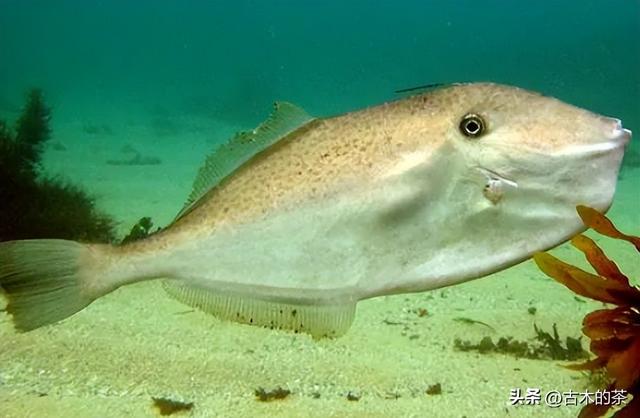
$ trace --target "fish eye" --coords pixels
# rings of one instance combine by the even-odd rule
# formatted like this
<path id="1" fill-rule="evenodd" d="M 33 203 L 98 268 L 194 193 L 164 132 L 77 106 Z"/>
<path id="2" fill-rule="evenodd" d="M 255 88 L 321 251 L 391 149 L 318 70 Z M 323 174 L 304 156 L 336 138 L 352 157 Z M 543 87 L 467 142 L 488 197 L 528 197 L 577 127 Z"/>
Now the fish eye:
<path id="1" fill-rule="evenodd" d="M 459 128 L 462 134 L 468 137 L 473 138 L 478 137 L 484 133 L 485 129 L 485 124 L 483 119 L 479 115 L 475 114 L 468 114 L 463 117 L 460 123 Z"/>

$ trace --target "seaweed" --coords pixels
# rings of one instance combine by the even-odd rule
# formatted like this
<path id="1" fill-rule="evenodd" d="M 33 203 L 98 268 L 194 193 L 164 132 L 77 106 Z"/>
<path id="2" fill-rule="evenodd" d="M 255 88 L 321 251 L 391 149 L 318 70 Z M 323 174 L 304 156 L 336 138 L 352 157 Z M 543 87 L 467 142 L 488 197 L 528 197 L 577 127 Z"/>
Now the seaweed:
<path id="1" fill-rule="evenodd" d="M 43 150 L 44 144 L 50 137 L 51 131 L 49 125 L 51 114 L 50 109 L 45 105 L 42 91 L 38 89 L 34 89 L 29 92 L 26 105 L 22 113 L 17 122 L 15 141 L 15 157 L 17 157 L 20 164 L 17 168 L 25 170 L 29 174 L 35 176 L 37 167 L 41 159 Z"/>
<path id="2" fill-rule="evenodd" d="M 567 336 L 565 340 L 565 344 L 564 347 L 560 339 L 555 322 L 552 327 L 553 335 L 539 328 L 534 323 L 534 329 L 536 333 L 536 338 L 542 345 L 542 352 L 547 353 L 550 358 L 554 360 L 565 360 L 574 361 L 582 358 L 586 358 L 588 354 L 582 347 L 581 341 L 581 337 L 575 338 Z"/>
<path id="3" fill-rule="evenodd" d="M 350 401 L 359 401 L 361 397 L 361 395 L 357 393 L 350 391 L 349 391 L 346 396 L 346 399 Z"/>
<path id="4" fill-rule="evenodd" d="M 260 387 L 253 391 L 258 401 L 265 402 L 269 402 L 275 400 L 281 400 L 287 398 L 292 392 L 287 389 L 280 387 L 268 391 L 261 387 Z"/>
<path id="5" fill-rule="evenodd" d="M 429 385 L 425 392 L 426 394 L 431 395 L 440 395 L 442 392 L 441 384 L 439 383 L 435 383 L 437 384 Z"/>
<path id="6" fill-rule="evenodd" d="M 415 311 L 419 318 L 420 317 L 424 317 L 428 315 L 429 313 L 427 309 L 425 308 L 420 308 L 422 307 L 416 309 L 418 310 Z"/>
<path id="7" fill-rule="evenodd" d="M 500 337 L 495 344 L 491 337 L 484 337 L 477 343 L 459 339 L 454 339 L 454 347 L 461 351 L 477 351 L 482 354 L 493 353 L 506 354 L 514 356 L 517 358 L 524 358 L 538 360 L 576 360 L 588 357 L 587 353 L 582 347 L 580 338 L 566 337 L 564 345 L 560 338 L 555 323 L 553 326 L 553 334 L 546 332 L 539 328 L 534 323 L 534 330 L 536 334 L 534 341 L 530 342 L 517 340 L 512 337 Z"/>
<path id="8" fill-rule="evenodd" d="M 133 226 L 129 233 L 125 236 L 121 242 L 121 244 L 124 244 L 143 239 L 154 233 L 159 231 L 161 229 L 157 227 L 156 231 L 151 231 L 153 224 L 151 217 L 143 217 Z"/>
<path id="9" fill-rule="evenodd" d="M 175 413 L 192 410 L 194 406 L 194 402 L 184 402 L 173 400 L 168 398 L 152 397 L 154 407 L 157 409 L 160 415 L 165 416 L 171 415 Z"/>
<path id="10" fill-rule="evenodd" d="M 597 357 L 584 363 L 565 366 L 573 370 L 594 371 L 604 370 L 609 380 L 606 390 L 610 391 L 614 390 L 625 391 L 634 398 L 612 416 L 619 418 L 640 416 L 640 290 L 631 284 L 628 277 L 622 273 L 616 265 L 593 240 L 583 235 L 578 235 L 571 240 L 572 245 L 582 252 L 596 274 L 585 271 L 577 267 L 563 262 L 547 253 L 538 253 L 534 255 L 534 260 L 542 272 L 564 285 L 577 294 L 601 302 L 616 305 L 614 308 L 600 309 L 587 314 L 582 321 L 584 335 L 590 339 L 590 350 Z M 608 218 L 594 209 L 580 205 L 576 209 L 584 224 L 598 233 L 611 238 L 627 241 L 632 244 L 640 251 L 640 237 L 621 233 Z M 604 415 L 612 405 L 602 405 L 588 404 L 581 410 L 580 418 L 594 418 Z"/>
<path id="11" fill-rule="evenodd" d="M 108 216 L 97 209 L 92 198 L 79 187 L 56 178 L 41 176 L 40 163 L 45 143 L 50 137 L 51 131 L 49 125 L 51 113 L 45 103 L 43 93 L 35 88 L 28 95 L 26 104 L 17 122 L 15 132 L 9 129 L 4 122 L 0 122 L 0 177 L 3 183 L 0 192 L 0 241 L 39 238 L 56 238 L 89 241 L 109 242 L 114 240 L 115 222 Z"/>

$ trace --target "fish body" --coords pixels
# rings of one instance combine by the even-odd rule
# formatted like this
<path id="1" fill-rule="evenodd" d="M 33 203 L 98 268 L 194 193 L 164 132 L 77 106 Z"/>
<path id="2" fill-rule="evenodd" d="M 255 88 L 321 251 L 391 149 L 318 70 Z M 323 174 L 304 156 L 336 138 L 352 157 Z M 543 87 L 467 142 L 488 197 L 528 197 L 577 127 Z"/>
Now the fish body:
<path id="1" fill-rule="evenodd" d="M 357 300 L 383 295 L 423 291 L 458 283 L 499 271 L 569 239 L 584 228 L 574 209 L 582 203 L 604 212 L 610 207 L 623 154 L 631 133 L 616 119 L 604 117 L 544 96 L 513 87 L 488 83 L 457 84 L 385 104 L 329 118 L 313 118 L 291 104 L 278 103 L 272 116 L 257 129 L 237 136 L 206 160 L 187 203 L 171 226 L 144 240 L 121 246 L 89 245 L 53 240 L 19 241 L 0 244 L 0 285 L 7 291 L 17 328 L 26 330 L 62 319 L 116 288 L 142 280 L 168 278 L 167 291 L 181 301 L 235 321 L 307 332 L 315 336 L 340 335 L 350 326 Z M 38 290 L 39 306 L 28 292 L 49 279 L 56 283 L 49 293 Z M 60 300 L 75 298 L 77 302 L 62 310 Z M 64 276 L 64 289 L 74 291 L 66 297 L 56 276 Z M 44 264 L 64 270 L 48 272 Z"/>

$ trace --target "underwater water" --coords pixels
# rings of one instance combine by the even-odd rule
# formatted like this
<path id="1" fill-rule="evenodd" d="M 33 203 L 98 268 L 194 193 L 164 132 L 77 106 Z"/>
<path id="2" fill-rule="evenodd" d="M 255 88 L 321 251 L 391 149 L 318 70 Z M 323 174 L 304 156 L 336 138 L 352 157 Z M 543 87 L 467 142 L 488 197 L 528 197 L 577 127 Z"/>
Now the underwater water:
<path id="1" fill-rule="evenodd" d="M 479 1 L 168 1 L 0 1 L 0 118 L 11 123 L 19 117 L 27 90 L 39 87 L 52 110 L 51 133 L 41 164 L 43 173 L 76 183 L 95 197 L 95 205 L 115 219 L 117 237 L 123 237 L 140 218 L 150 216 L 156 226 L 167 226 L 183 206 L 200 165 L 211 150 L 240 130 L 252 129 L 267 116 L 275 99 L 295 103 L 314 116 L 329 116 L 400 98 L 396 90 L 433 83 L 492 81 L 538 91 L 601 114 L 621 119 L 626 128 L 640 133 L 640 2 L 631 0 L 534 2 Z M 561 339 L 580 336 L 583 315 L 603 305 L 577 296 L 542 274 L 530 260 L 489 277 L 425 293 L 377 297 L 359 303 L 353 327 L 341 338 L 316 340 L 308 336 L 221 321 L 169 298 L 156 280 L 119 288 L 61 324 L 17 334 L 7 313 L 0 311 L 0 417 L 142 417 L 159 415 L 152 398 L 165 398 L 193 404 L 177 417 L 294 416 L 572 417 L 578 415 L 579 406 L 511 405 L 511 390 L 583 391 L 593 387 L 587 375 L 561 367 L 566 361 L 548 358 L 531 359 L 509 353 L 460 349 L 459 339 L 474 344 L 489 336 L 495 343 L 502 337 L 537 345 L 535 326 L 550 333 L 555 323 Z M 636 137 L 626 152 L 610 217 L 623 232 L 640 234 L 640 144 Z M 600 238 L 598 242 L 629 277 L 640 279 L 640 264 L 632 246 Z M 584 266 L 579 253 L 565 244 L 553 252 L 563 259 Z M 260 395 L 280 388 L 291 392 L 282 399 L 260 402 Z"/>

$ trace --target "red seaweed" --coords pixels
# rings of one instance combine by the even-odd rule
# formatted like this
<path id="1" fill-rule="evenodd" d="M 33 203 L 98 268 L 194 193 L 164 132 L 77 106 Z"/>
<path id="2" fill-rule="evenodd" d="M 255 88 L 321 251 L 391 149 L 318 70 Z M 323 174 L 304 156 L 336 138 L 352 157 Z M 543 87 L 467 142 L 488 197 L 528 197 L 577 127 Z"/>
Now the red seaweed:
<path id="1" fill-rule="evenodd" d="M 574 364 L 566 367 L 575 370 L 595 370 L 604 369 L 611 383 L 605 390 L 624 390 L 633 396 L 632 400 L 614 414 L 614 418 L 625 418 L 640 417 L 640 290 L 631 284 L 628 277 L 621 272 L 617 266 L 597 245 L 593 240 L 583 235 L 578 235 L 571 240 L 572 245 L 583 253 L 596 274 L 587 272 L 575 266 L 563 262 L 547 253 L 536 253 L 533 258 L 541 271 L 579 295 L 618 306 L 613 308 L 597 310 L 586 315 L 583 321 L 582 333 L 590 339 L 590 351 L 597 357 L 584 363 Z M 594 209 L 584 206 L 578 206 L 577 211 L 586 226 L 605 236 L 630 242 L 640 251 L 640 237 L 621 233 L 608 218 Z M 610 405 L 599 405 L 589 404 L 581 410 L 579 418 L 594 418 L 602 416 L 610 409 Z"/>

